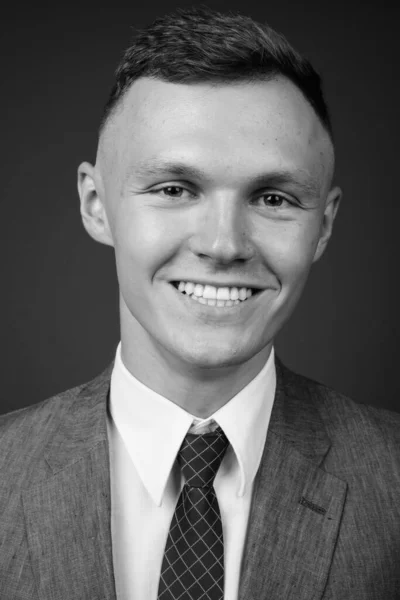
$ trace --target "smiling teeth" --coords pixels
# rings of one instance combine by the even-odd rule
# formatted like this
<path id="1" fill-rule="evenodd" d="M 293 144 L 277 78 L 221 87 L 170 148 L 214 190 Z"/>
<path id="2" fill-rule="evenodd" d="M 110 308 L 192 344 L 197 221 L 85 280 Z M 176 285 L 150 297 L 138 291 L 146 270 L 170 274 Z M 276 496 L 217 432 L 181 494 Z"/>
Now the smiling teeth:
<path id="1" fill-rule="evenodd" d="M 252 289 L 244 287 L 240 288 L 234 287 L 217 287 L 209 285 L 196 284 L 192 282 L 188 282 L 180 281 L 178 287 L 179 291 L 188 295 L 194 300 L 198 301 L 203 304 L 220 307 L 227 306 L 232 306 L 244 301 L 252 295 Z"/>

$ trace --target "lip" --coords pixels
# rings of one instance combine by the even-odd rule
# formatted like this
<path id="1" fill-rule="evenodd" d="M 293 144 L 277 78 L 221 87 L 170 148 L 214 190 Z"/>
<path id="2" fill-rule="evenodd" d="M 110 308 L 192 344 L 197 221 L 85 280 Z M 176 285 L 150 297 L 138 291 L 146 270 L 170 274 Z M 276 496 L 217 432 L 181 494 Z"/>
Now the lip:
<path id="1" fill-rule="evenodd" d="M 230 288 L 235 287 L 239 289 L 244 288 L 249 288 L 253 290 L 257 290 L 259 292 L 263 291 L 265 288 L 259 285 L 255 285 L 250 283 L 242 283 L 244 282 L 239 283 L 235 282 L 213 282 L 209 280 L 205 281 L 201 279 L 175 279 L 168 282 L 175 287 L 175 284 L 178 285 L 180 281 L 186 282 L 192 282 L 194 285 L 199 284 L 204 286 L 209 285 L 217 288 L 226 287 Z"/>

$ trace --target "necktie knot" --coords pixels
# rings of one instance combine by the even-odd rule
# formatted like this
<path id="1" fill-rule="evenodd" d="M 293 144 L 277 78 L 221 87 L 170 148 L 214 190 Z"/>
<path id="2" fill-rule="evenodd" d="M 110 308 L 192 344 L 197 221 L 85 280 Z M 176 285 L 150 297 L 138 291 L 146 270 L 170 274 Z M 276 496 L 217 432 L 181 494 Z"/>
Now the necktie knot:
<path id="1" fill-rule="evenodd" d="M 178 459 L 186 484 L 190 486 L 199 488 L 212 486 L 216 475 L 221 463 L 229 443 L 227 438 L 221 428 L 218 427 L 214 432 L 208 433 L 201 435 L 191 434 L 187 434 L 184 440 L 178 455 Z"/>

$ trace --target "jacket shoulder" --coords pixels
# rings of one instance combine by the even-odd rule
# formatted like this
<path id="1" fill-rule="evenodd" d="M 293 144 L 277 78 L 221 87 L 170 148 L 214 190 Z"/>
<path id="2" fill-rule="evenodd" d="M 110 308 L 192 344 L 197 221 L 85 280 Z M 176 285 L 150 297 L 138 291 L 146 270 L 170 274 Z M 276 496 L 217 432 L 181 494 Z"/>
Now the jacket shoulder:
<path id="1" fill-rule="evenodd" d="M 53 429 L 56 422 L 58 422 L 63 412 L 66 412 L 70 406 L 76 399 L 85 384 L 83 384 L 67 390 L 66 390 L 38 403 L 0 415 L 0 444 L 4 446 L 7 442 L 12 440 L 23 445 L 36 433 L 45 434 L 46 430 Z"/>
<path id="2" fill-rule="evenodd" d="M 357 402 L 343 394 L 321 383 L 299 374 L 295 373 L 281 365 L 286 394 L 312 404 L 318 412 L 334 448 L 343 455 L 348 454 L 354 460 L 362 462 L 369 456 L 382 457 L 389 455 L 400 464 L 400 414 L 392 411 Z"/>
<path id="3" fill-rule="evenodd" d="M 26 485 L 30 482 L 30 473 L 36 469 L 38 464 L 42 464 L 44 450 L 51 441 L 80 395 L 91 382 L 88 382 L 64 391 L 36 404 L 4 414 L 0 416 L 0 472 L 3 482 Z"/>

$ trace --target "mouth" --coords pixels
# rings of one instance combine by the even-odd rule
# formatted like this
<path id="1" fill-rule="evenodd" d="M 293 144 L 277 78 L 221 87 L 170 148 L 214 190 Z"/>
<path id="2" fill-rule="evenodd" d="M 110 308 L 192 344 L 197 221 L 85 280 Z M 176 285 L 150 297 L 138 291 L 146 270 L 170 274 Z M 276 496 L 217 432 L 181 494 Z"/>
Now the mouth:
<path id="1" fill-rule="evenodd" d="M 235 308 L 248 303 L 250 299 L 260 294 L 263 290 L 259 288 L 249 287 L 217 287 L 210 285 L 197 284 L 193 282 L 177 281 L 170 281 L 171 285 L 183 296 L 186 296 L 191 302 L 214 308 L 223 309 Z"/>

